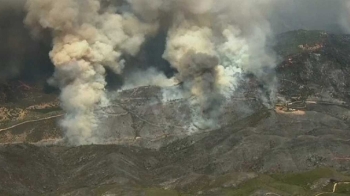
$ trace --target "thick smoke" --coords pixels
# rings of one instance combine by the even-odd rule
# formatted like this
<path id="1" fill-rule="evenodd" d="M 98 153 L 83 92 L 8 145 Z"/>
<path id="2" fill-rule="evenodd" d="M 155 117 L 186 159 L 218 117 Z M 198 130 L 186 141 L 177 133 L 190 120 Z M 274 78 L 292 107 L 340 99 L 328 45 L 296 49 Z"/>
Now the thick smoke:
<path id="1" fill-rule="evenodd" d="M 169 86 L 179 83 L 182 88 L 164 91 L 164 100 L 181 97 L 190 97 L 193 108 L 193 121 L 197 128 L 210 128 L 216 126 L 225 102 L 231 98 L 245 73 L 253 74 L 266 85 L 269 93 L 264 103 L 269 104 L 274 97 L 276 82 L 273 72 L 276 63 L 274 54 L 268 50 L 267 44 L 275 33 L 302 28 L 331 28 L 333 23 L 344 29 L 348 28 L 350 19 L 345 6 L 346 1 L 340 0 L 326 5 L 318 4 L 313 0 L 175 0 L 121 0 L 117 1 L 89 0 L 27 0 L 26 8 L 28 12 L 25 22 L 31 29 L 34 36 L 40 37 L 43 31 L 50 31 L 53 38 L 53 47 L 49 55 L 56 69 L 55 73 L 50 83 L 60 88 L 62 105 L 67 114 L 61 125 L 66 129 L 66 137 L 71 144 L 98 143 L 102 133 L 98 132 L 98 125 L 95 108 L 109 104 L 106 94 L 106 69 L 111 70 L 117 75 L 124 79 L 122 89 L 143 85 Z M 135 68 L 131 59 L 136 59 L 141 56 L 144 43 L 155 35 L 165 33 L 167 38 L 162 56 L 176 72 L 174 78 L 169 79 L 154 68 L 140 66 Z M 318 18 L 320 9 L 326 10 L 323 14 L 332 20 L 314 23 Z M 150 65 L 156 67 L 160 65 Z"/>
<path id="2" fill-rule="evenodd" d="M 201 128 L 209 128 L 215 125 L 225 100 L 229 99 L 233 94 L 238 84 L 241 72 L 249 72 L 254 74 L 259 77 L 264 77 L 263 68 L 273 68 L 275 64 L 273 56 L 266 53 L 265 47 L 267 40 L 271 33 L 269 24 L 266 20 L 266 16 L 271 6 L 272 1 L 235 1 L 221 0 L 217 1 L 207 0 L 198 2 L 199 1 L 176 1 L 171 7 L 174 14 L 172 22 L 168 34 L 167 47 L 164 54 L 164 58 L 168 60 L 172 66 L 176 68 L 179 72 L 176 76 L 179 81 L 183 82 L 189 93 L 196 98 L 193 104 L 199 107 L 195 112 L 194 120 L 196 125 Z M 249 13 L 243 10 L 250 10 Z"/>
<path id="3" fill-rule="evenodd" d="M 115 8 L 106 9 L 101 14 L 101 5 L 99 0 L 62 0 L 58 1 L 54 0 L 27 0 L 27 7 L 28 13 L 25 22 L 28 26 L 32 27 L 34 33 L 38 33 L 43 29 L 50 29 L 53 37 L 53 48 L 49 55 L 56 68 L 54 76 L 50 82 L 59 87 L 62 91 L 61 95 L 62 107 L 68 114 L 61 123 L 66 131 L 66 136 L 70 143 L 77 144 L 97 143 L 100 137 L 98 132 L 96 118 L 94 110 L 98 106 L 107 104 L 105 92 L 106 81 L 105 80 L 105 66 L 111 69 L 115 72 L 121 74 L 123 70 L 124 66 L 122 55 L 136 55 L 146 36 L 152 34 L 157 29 L 157 25 L 142 23 L 132 13 L 117 14 Z"/>
<path id="4" fill-rule="evenodd" d="M 44 29 L 49 29 L 53 37 L 53 48 L 49 56 L 57 69 L 50 83 L 59 87 L 62 91 L 61 95 L 62 107 L 68 114 L 62 122 L 67 138 L 71 143 L 78 144 L 97 143 L 100 137 L 97 127 L 98 123 L 94 110 L 99 106 L 108 104 L 105 91 L 105 66 L 119 74 L 123 74 L 125 63 L 123 56 L 134 56 L 138 54 L 141 46 L 147 37 L 155 34 L 159 28 L 167 30 L 167 36 L 166 47 L 163 56 L 178 73 L 175 78 L 184 85 L 184 94 L 194 97 L 192 104 L 195 109 L 194 118 L 195 123 L 202 128 L 207 128 L 215 125 L 225 100 L 231 97 L 237 85 L 240 73 L 245 72 L 251 72 L 259 77 L 265 75 L 261 70 L 265 67 L 270 68 L 274 67 L 274 58 L 265 52 L 266 41 L 271 32 L 268 21 L 266 21 L 266 14 L 271 6 L 272 1 L 259 1 L 221 0 L 217 1 L 209 0 L 155 0 L 151 1 L 139 0 L 128 0 L 130 7 L 126 6 L 102 8 L 99 0 L 82 1 L 78 0 L 27 0 L 27 7 L 28 13 L 25 23 L 32 28 L 34 34 L 38 35 Z"/>

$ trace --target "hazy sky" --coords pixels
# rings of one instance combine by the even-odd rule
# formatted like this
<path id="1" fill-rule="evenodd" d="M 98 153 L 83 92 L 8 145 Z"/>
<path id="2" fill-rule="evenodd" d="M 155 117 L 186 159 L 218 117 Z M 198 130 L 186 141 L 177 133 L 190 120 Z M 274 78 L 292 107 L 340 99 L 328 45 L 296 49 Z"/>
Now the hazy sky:
<path id="1" fill-rule="evenodd" d="M 344 20 L 348 20 L 349 16 L 346 4 L 350 1 L 346 0 L 276 0 L 275 7 L 271 13 L 271 24 L 275 32 L 280 32 L 293 30 L 300 29 L 305 29 L 310 30 L 314 29 L 321 30 L 326 30 L 335 32 L 344 31 L 348 25 L 344 23 Z"/>
<path id="2" fill-rule="evenodd" d="M 287 31 L 298 29 L 313 29 L 326 30 L 339 31 L 341 27 L 343 31 L 344 30 L 350 30 L 350 0 L 271 0 L 275 2 L 273 5 L 275 6 L 270 13 L 270 21 L 273 28 L 277 33 Z M 8 8 L 12 8 L 16 7 L 21 8 L 26 0 L 0 0 L 0 13 Z"/>

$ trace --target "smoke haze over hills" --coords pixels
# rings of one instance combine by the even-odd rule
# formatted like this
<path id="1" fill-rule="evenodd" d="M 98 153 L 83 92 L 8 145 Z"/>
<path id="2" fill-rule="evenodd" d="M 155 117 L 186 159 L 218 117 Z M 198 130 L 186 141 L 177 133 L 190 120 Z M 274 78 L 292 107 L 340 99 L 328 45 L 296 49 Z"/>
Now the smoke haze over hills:
<path id="1" fill-rule="evenodd" d="M 0 19 L 2 44 L 0 48 L 1 67 L 0 82 L 25 74 L 29 78 L 36 74 L 51 73 L 55 67 L 53 76 L 48 83 L 60 88 L 62 107 L 68 113 L 61 123 L 65 130 L 68 141 L 73 144 L 85 144 L 98 142 L 99 135 L 97 130 L 98 122 L 94 109 L 109 104 L 106 88 L 109 84 L 121 88 L 125 86 L 151 85 L 166 86 L 181 83 L 184 97 L 191 96 L 197 98 L 191 104 L 198 108 L 193 118 L 206 129 L 214 126 L 223 105 L 234 93 L 243 74 L 253 74 L 266 85 L 270 95 L 269 99 L 273 99 L 276 82 L 272 71 L 276 65 L 276 55 L 267 47 L 277 33 L 298 29 L 312 29 L 325 30 L 337 33 L 350 32 L 350 6 L 347 1 L 337 0 L 262 0 L 258 1 L 246 0 L 131 0 L 124 1 L 74 0 L 23 0 L 0 2 Z"/>

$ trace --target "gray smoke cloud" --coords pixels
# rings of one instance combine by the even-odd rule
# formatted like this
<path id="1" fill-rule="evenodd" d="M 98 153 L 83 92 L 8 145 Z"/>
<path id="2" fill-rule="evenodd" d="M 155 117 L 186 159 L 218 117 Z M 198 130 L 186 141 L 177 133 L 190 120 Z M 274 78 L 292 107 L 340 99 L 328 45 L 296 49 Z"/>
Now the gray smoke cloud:
<path id="1" fill-rule="evenodd" d="M 348 2 L 341 0 L 336 1 L 324 0 L 178 0 L 129 0 L 121 1 L 83 0 L 26 0 L 27 15 L 24 23 L 31 28 L 33 35 L 38 37 L 43 31 L 49 30 L 53 38 L 51 51 L 49 55 L 55 67 L 55 73 L 50 83 L 60 88 L 62 105 L 67 114 L 61 124 L 66 131 L 66 139 L 72 144 L 100 143 L 101 134 L 98 130 L 98 119 L 95 112 L 96 108 L 110 104 L 106 94 L 106 68 L 119 75 L 127 75 L 123 89 L 143 85 L 171 86 L 181 82 L 183 88 L 179 90 L 164 91 L 164 100 L 181 97 L 192 97 L 190 104 L 194 107 L 193 118 L 195 127 L 212 128 L 216 126 L 223 106 L 235 93 L 243 74 L 251 73 L 267 85 L 270 95 L 267 99 L 273 99 L 276 81 L 272 71 L 276 65 L 276 57 L 266 46 L 276 33 L 302 28 L 339 31 L 333 26 L 339 27 L 340 31 L 349 29 L 349 7 Z M 138 69 L 134 72 L 124 73 L 128 65 L 127 59 L 139 56 L 141 48 L 148 39 L 156 35 L 160 31 L 168 32 L 163 56 L 177 72 L 173 78 L 169 79 L 154 69 Z"/>

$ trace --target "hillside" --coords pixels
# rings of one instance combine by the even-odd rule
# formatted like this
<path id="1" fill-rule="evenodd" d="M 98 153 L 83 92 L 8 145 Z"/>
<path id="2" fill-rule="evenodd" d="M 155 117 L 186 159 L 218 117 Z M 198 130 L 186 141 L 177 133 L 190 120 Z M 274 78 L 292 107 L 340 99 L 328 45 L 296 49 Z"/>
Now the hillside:
<path id="1" fill-rule="evenodd" d="M 141 87 L 120 92 L 111 106 L 98 111 L 108 115 L 102 118 L 101 133 L 110 140 L 105 144 L 74 147 L 65 146 L 60 140 L 63 134 L 57 123 L 64 113 L 59 107 L 57 92 L 48 92 L 42 83 L 32 84 L 16 80 L 0 85 L 0 165 L 0 195 L 179 195 L 270 195 L 315 195 L 322 192 L 332 192 L 334 183 L 350 180 L 350 104 L 350 55 L 350 35 L 334 35 L 316 31 L 294 31 L 278 35 L 275 50 L 279 57 L 279 64 L 276 70 L 278 81 L 277 101 L 274 107 L 267 107 L 258 96 L 261 91 L 260 86 L 253 78 L 233 98 L 225 107 L 224 113 L 220 120 L 221 128 L 210 130 L 198 130 L 190 134 L 183 128 L 189 125 L 190 109 L 186 101 L 181 99 L 162 103 L 161 89 L 157 87 Z M 339 183 L 334 194 L 327 195 L 349 195 L 350 186 Z"/>

